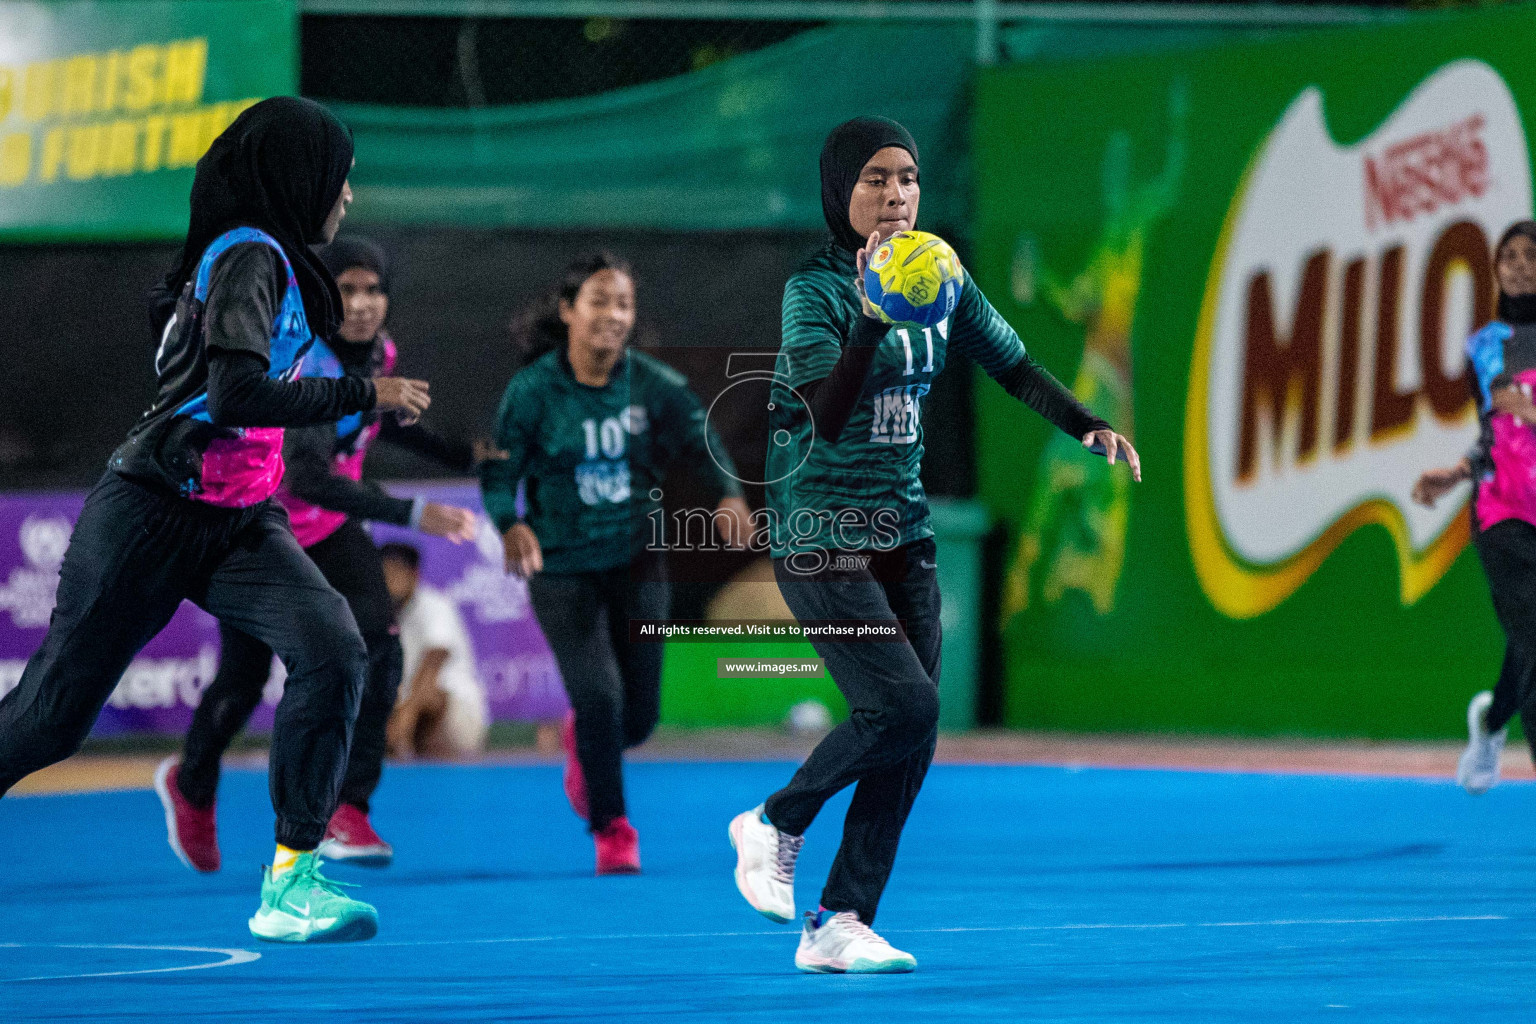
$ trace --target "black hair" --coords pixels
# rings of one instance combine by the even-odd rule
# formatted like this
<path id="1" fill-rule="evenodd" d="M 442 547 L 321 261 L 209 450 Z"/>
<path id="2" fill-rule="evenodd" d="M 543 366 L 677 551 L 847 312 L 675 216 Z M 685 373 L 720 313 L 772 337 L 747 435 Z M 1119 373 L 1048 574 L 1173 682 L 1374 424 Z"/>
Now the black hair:
<path id="1" fill-rule="evenodd" d="M 565 346 L 569 340 L 568 329 L 559 316 L 561 301 L 573 304 L 581 288 L 589 278 L 602 271 L 616 271 L 634 279 L 633 269 L 628 261 L 607 250 L 601 250 L 574 260 L 566 267 L 560 279 L 540 296 L 514 316 L 510 325 L 510 334 L 518 366 L 526 365 L 548 352 Z"/>
<path id="2" fill-rule="evenodd" d="M 390 542 L 380 546 L 379 551 L 381 559 L 388 559 L 392 558 L 404 564 L 411 569 L 419 571 L 420 563 L 420 553 L 418 549 L 411 545 L 399 542 Z"/>

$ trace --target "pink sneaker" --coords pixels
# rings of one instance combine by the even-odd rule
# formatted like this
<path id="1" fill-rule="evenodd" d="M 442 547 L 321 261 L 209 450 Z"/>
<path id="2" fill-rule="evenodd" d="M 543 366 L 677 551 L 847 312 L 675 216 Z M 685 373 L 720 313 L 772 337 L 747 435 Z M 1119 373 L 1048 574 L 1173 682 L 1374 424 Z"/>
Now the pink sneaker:
<path id="1" fill-rule="evenodd" d="M 564 791 L 575 813 L 584 820 L 589 818 L 588 793 L 583 771 L 577 755 L 575 735 L 574 712 L 568 712 L 561 726 L 561 742 L 566 754 L 563 778 Z"/>
<path id="2" fill-rule="evenodd" d="M 387 867 L 392 863 L 393 848 L 375 832 L 366 813 L 351 804 L 339 803 L 330 820 L 325 836 L 317 851 L 323 859 L 369 867 Z"/>
<path id="3" fill-rule="evenodd" d="M 205 808 L 198 808 L 189 803 L 178 788 L 179 761 L 173 757 L 161 762 L 155 776 L 155 788 L 164 808 L 169 844 L 180 860 L 189 867 L 200 872 L 211 873 L 220 870 L 221 859 L 216 830 L 216 804 Z"/>
<path id="4" fill-rule="evenodd" d="M 641 870 L 637 832 L 628 821 L 627 817 L 621 816 L 611 821 L 601 830 L 593 834 L 596 850 L 596 875 L 623 874 L 638 874 Z"/>

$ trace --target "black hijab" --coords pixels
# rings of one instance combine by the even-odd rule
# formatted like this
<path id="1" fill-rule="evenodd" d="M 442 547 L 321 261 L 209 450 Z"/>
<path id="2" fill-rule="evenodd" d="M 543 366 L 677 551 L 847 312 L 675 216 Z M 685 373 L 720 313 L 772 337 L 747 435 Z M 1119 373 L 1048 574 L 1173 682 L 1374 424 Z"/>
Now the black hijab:
<path id="1" fill-rule="evenodd" d="M 1499 320 L 1512 325 L 1536 323 L 1536 294 L 1513 296 L 1505 295 L 1500 288 L 1497 303 L 1497 315 Z M 1536 221 L 1525 220 L 1513 223 L 1500 237 L 1494 249 L 1495 268 L 1499 257 L 1507 243 L 1517 236 L 1524 236 L 1536 244 Z"/>
<path id="2" fill-rule="evenodd" d="M 250 106 L 218 137 L 197 164 L 190 199 L 190 224 L 178 265 L 151 294 L 152 318 L 158 335 L 169 318 L 182 289 L 194 273 L 206 247 L 220 235 L 238 226 L 256 227 L 277 239 L 294 270 L 311 330 L 323 338 L 332 335 L 340 323 L 341 298 L 330 272 L 309 247 L 320 242 L 325 221 L 338 199 L 353 162 L 353 142 L 350 130 L 320 104 L 297 97 L 274 97 Z"/>
<path id="3" fill-rule="evenodd" d="M 350 269 L 359 268 L 373 272 L 378 276 L 381 291 L 387 295 L 390 290 L 390 271 L 388 259 L 383 249 L 371 239 L 357 235 L 339 236 L 332 242 L 319 250 L 319 256 L 334 279 Z"/>
<path id="4" fill-rule="evenodd" d="M 884 117 L 861 116 L 839 125 L 827 137 L 820 158 L 821 191 L 824 217 L 836 244 L 850 252 L 860 250 L 868 240 L 853 230 L 848 214 L 852 193 L 864 167 L 879 150 L 893 146 L 902 148 L 911 154 L 914 163 L 918 163 L 918 149 L 910 133 L 898 122 Z"/>
<path id="5" fill-rule="evenodd" d="M 390 283 L 388 258 L 377 243 L 363 236 L 352 235 L 338 237 L 318 251 L 321 260 L 333 278 L 338 278 L 349 269 L 358 268 L 369 270 L 378 276 L 381 290 L 387 297 Z M 346 366 L 354 368 L 366 366 L 370 376 L 383 365 L 384 347 L 376 345 L 377 337 L 361 342 L 348 341 L 338 330 L 328 340 L 329 345 Z"/>

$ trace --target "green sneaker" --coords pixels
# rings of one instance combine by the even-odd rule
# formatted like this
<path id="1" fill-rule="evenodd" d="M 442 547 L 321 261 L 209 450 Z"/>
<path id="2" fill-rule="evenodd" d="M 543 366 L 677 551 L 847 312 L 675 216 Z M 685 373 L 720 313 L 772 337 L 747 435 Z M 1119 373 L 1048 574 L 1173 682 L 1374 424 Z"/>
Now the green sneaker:
<path id="1" fill-rule="evenodd" d="M 262 905 L 249 922 L 250 931 L 258 939 L 276 942 L 339 942 L 368 940 L 377 934 L 377 912 L 371 905 L 350 898 L 339 890 L 348 884 L 327 879 L 320 872 L 321 859 L 312 851 L 300 854 L 293 868 L 277 881 L 272 880 L 270 868 L 263 868 Z"/>

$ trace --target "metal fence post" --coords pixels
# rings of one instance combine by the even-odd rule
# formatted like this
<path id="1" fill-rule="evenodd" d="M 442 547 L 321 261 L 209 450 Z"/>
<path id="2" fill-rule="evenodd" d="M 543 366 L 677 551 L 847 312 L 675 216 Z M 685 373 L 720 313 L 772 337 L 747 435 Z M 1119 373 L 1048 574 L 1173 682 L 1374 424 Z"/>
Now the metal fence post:
<path id="1" fill-rule="evenodd" d="M 997 63 L 999 53 L 998 32 L 998 9 L 997 0 L 974 0 L 973 5 L 976 26 L 976 63 L 981 66 L 988 66 Z"/>

